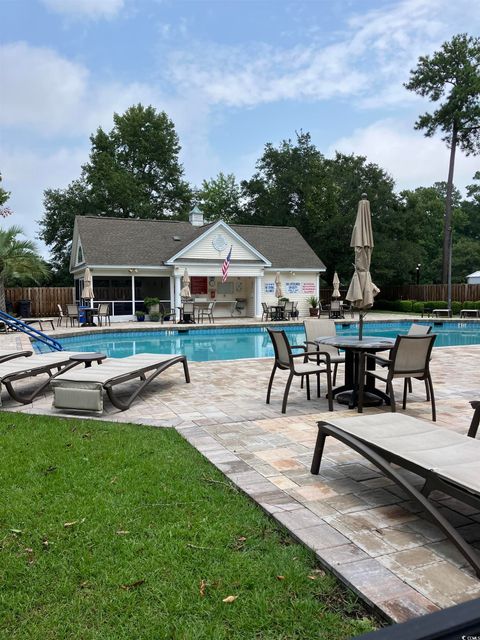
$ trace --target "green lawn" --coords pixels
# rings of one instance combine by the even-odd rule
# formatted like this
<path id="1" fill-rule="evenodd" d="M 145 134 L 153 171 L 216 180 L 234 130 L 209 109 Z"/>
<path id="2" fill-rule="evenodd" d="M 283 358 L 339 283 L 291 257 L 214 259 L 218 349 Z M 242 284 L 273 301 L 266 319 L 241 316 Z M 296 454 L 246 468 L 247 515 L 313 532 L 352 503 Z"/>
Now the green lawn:
<path id="1" fill-rule="evenodd" d="M 313 555 L 293 541 L 173 430 L 82 420 L 70 420 L 6 413 L 0 415 L 0 638 L 77 639 L 269 639 L 349 638 L 373 628 L 377 622 L 369 617 L 355 597 L 317 567 Z M 222 600 L 230 595 L 237 597 L 231 604 Z"/>

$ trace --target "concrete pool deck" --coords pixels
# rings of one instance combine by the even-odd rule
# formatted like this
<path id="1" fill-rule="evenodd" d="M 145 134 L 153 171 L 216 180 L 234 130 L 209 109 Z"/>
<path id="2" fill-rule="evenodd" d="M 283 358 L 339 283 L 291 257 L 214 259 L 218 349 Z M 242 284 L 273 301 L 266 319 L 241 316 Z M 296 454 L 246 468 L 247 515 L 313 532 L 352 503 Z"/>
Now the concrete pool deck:
<path id="1" fill-rule="evenodd" d="M 265 405 L 265 394 L 272 363 L 271 359 L 190 363 L 192 383 L 185 385 L 180 370 L 171 369 L 160 376 L 127 412 L 120 413 L 108 404 L 102 420 L 128 422 L 174 428 L 294 536 L 315 551 L 320 561 L 370 604 L 390 619 L 398 622 L 480 596 L 480 581 L 438 529 L 419 513 L 417 507 L 406 500 L 398 488 L 352 451 L 332 439 L 328 439 L 320 476 L 312 476 L 309 471 L 317 431 L 316 420 L 356 414 L 335 403 L 333 414 L 328 412 L 326 400 L 314 398 L 308 402 L 297 381 L 291 388 L 286 416 L 280 410 L 286 372 L 278 372 L 270 405 Z M 472 415 L 469 401 L 480 397 L 479 346 L 434 348 L 431 368 L 437 402 L 438 426 L 466 434 Z M 437 493 L 443 514 L 461 530 L 465 538 L 480 548 L 480 513 L 464 504 Z M 20 406 L 3 395 L 4 410 L 33 414 L 66 415 L 51 409 L 52 395 L 48 392 L 30 405 Z M 430 404 L 426 403 L 423 383 L 416 382 L 406 411 L 410 415 L 430 420 Z M 7 334 L 0 336 L 0 348 L 25 348 L 25 336 Z M 388 426 L 389 409 L 367 409 L 366 414 L 383 411 Z M 371 320 L 400 319 L 376 314 Z"/>

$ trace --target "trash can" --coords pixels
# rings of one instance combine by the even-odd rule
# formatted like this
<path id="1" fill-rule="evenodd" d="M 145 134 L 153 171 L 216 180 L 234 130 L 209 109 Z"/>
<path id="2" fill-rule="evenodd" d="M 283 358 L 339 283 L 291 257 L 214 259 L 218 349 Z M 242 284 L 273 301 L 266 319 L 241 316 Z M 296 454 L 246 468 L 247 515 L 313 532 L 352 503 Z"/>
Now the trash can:
<path id="1" fill-rule="evenodd" d="M 79 313 L 78 322 L 80 326 L 86 322 L 86 312 L 85 307 L 79 307 Z"/>
<path id="2" fill-rule="evenodd" d="M 19 300 L 18 303 L 18 313 L 20 317 L 30 317 L 31 315 L 31 300 Z"/>

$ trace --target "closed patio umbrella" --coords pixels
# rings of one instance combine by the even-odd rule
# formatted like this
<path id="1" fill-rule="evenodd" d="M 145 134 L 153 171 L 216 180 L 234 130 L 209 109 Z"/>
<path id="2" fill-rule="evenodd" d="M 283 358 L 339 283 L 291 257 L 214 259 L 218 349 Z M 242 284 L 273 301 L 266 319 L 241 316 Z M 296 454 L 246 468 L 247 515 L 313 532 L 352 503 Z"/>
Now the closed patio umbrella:
<path id="1" fill-rule="evenodd" d="M 361 340 L 363 336 L 363 321 L 365 314 L 361 312 L 373 307 L 374 297 L 380 291 L 372 281 L 370 272 L 371 256 L 374 247 L 370 208 L 370 204 L 367 199 L 366 194 L 362 194 L 362 200 L 359 202 L 356 219 L 352 234 L 350 246 L 354 248 L 355 252 L 355 271 L 346 296 L 346 299 L 351 302 L 354 307 L 360 310 L 359 319 L 359 339 Z"/>
<path id="2" fill-rule="evenodd" d="M 182 298 L 190 298 L 191 296 L 190 283 L 190 279 L 187 268 L 185 268 L 184 273 L 182 277 L 182 282 L 183 286 L 181 290 L 180 294 Z"/>
<path id="3" fill-rule="evenodd" d="M 279 298 L 283 297 L 282 286 L 280 272 L 276 272 L 275 281 L 275 297 Z"/>
<path id="4" fill-rule="evenodd" d="M 88 267 L 85 269 L 84 280 L 84 285 L 82 291 L 82 298 L 91 300 L 94 299 L 93 283 L 93 279 L 89 268 Z"/>
<path id="5" fill-rule="evenodd" d="M 340 285 L 340 281 L 337 272 L 335 271 L 333 279 L 333 287 L 332 298 L 340 298 L 341 294 L 339 289 Z"/>

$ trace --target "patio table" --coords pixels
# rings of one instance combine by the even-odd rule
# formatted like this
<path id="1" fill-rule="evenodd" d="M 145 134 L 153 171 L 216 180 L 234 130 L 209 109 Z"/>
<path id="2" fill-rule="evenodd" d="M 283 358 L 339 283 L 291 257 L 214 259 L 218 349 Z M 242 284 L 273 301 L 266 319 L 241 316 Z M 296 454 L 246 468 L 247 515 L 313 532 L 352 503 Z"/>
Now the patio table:
<path id="1" fill-rule="evenodd" d="M 348 405 L 351 410 L 358 406 L 358 395 L 360 360 L 367 353 L 375 353 L 391 349 L 395 343 L 395 339 L 391 338 L 371 336 L 364 336 L 362 340 L 354 336 L 330 336 L 328 337 L 320 337 L 314 340 L 320 346 L 324 344 L 339 348 L 345 351 L 345 365 L 344 384 L 333 390 L 333 395 L 339 403 Z M 375 380 L 372 376 L 368 376 L 364 389 L 364 406 L 376 406 L 384 403 L 390 405 L 389 396 L 375 386 Z M 372 371 L 376 368 L 376 364 L 373 358 L 367 357 L 366 364 L 366 369 Z"/>

